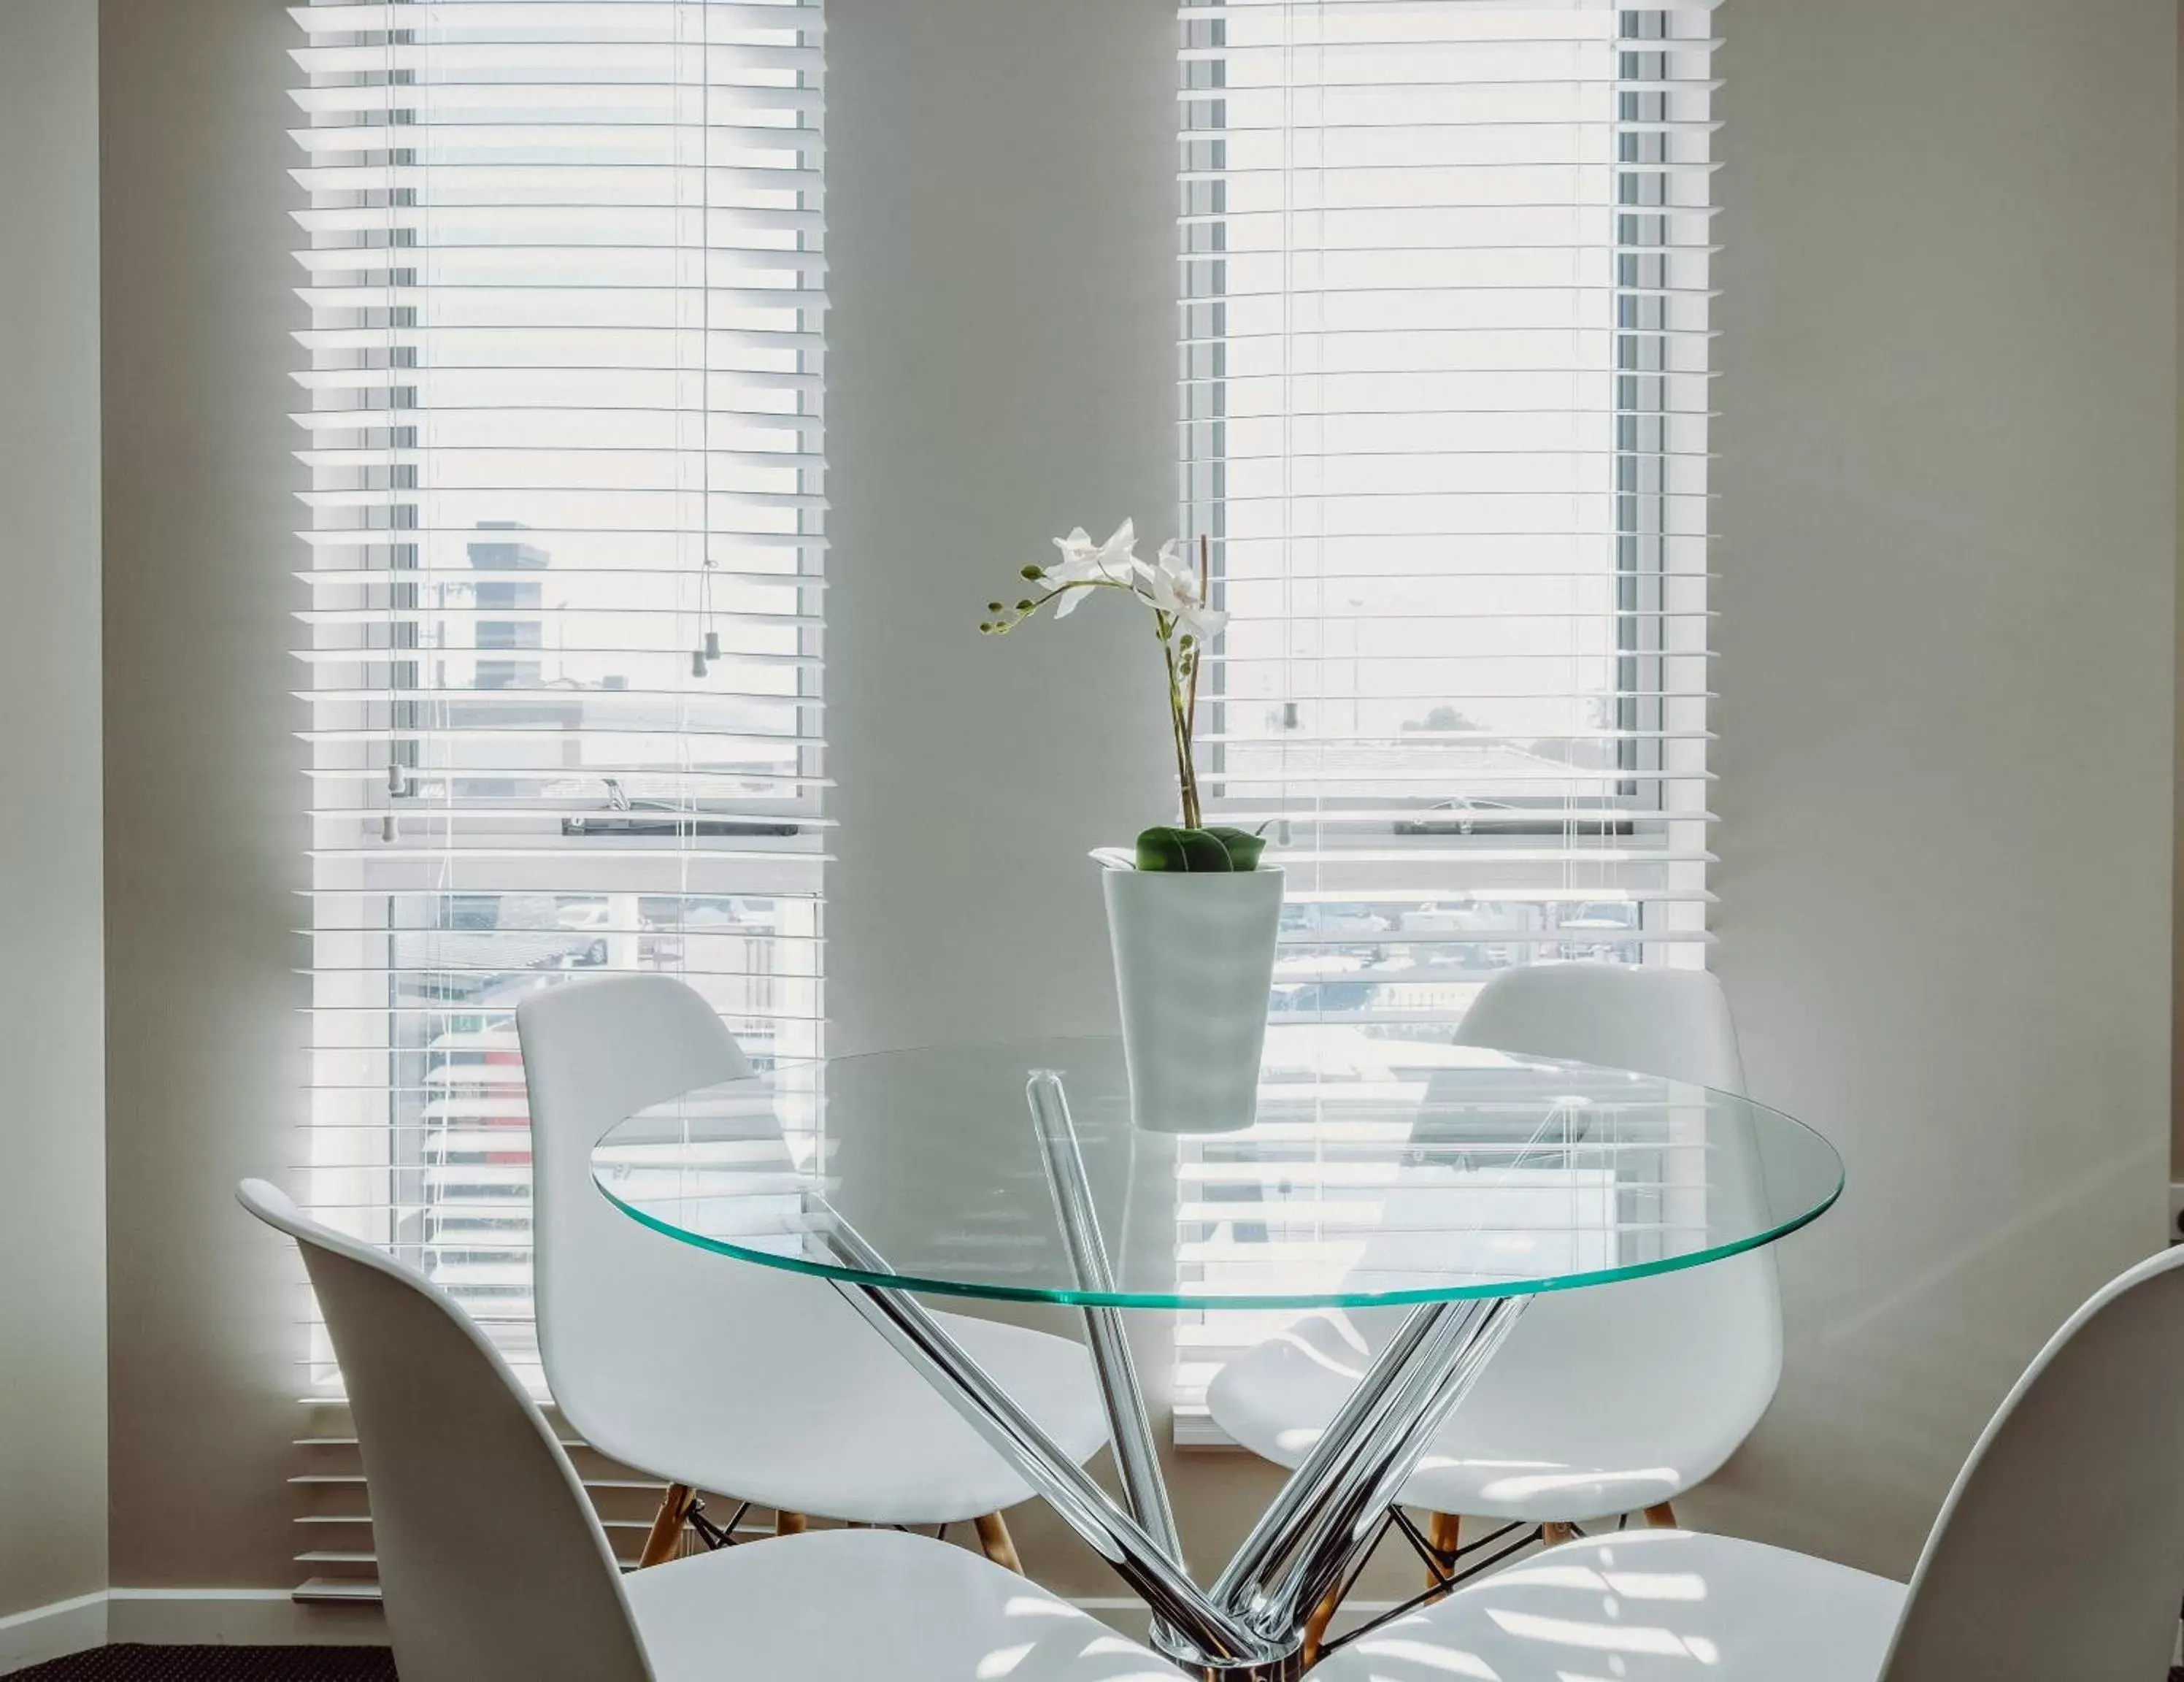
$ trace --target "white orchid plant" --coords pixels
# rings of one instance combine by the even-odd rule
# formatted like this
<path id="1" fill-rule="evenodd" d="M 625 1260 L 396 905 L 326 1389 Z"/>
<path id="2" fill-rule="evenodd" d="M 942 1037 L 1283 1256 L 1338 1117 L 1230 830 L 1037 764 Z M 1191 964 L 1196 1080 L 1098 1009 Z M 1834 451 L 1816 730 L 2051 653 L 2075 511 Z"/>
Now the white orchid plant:
<path id="1" fill-rule="evenodd" d="M 1261 836 L 1227 827 L 1204 827 L 1193 752 L 1199 669 L 1206 648 L 1223 627 L 1228 615 L 1210 605 L 1206 543 L 1201 537 L 1195 560 L 1173 538 L 1163 543 L 1150 565 L 1138 557 L 1134 522 L 1126 519 L 1108 539 L 1096 544 L 1082 526 L 1054 541 L 1062 558 L 1053 565 L 1027 565 L 1020 575 L 1045 591 L 1013 604 L 992 600 L 978 628 L 982 634 L 1004 635 L 1050 606 L 1054 619 L 1067 617 L 1095 589 L 1126 592 L 1151 610 L 1166 671 L 1169 716 L 1181 803 L 1181 824 L 1148 828 L 1138 838 L 1134 863 L 1139 870 L 1201 872 L 1256 870 L 1264 843 Z"/>

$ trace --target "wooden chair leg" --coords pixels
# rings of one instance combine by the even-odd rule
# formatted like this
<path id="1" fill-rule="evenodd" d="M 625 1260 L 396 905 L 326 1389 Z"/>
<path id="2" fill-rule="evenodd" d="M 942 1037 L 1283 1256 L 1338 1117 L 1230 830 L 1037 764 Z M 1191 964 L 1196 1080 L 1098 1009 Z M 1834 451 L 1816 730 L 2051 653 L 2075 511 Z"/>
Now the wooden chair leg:
<path id="1" fill-rule="evenodd" d="M 1677 1529 L 1678 1522 L 1671 1504 L 1666 1501 L 1645 1507 L 1643 1516 L 1648 1527 Z"/>
<path id="2" fill-rule="evenodd" d="M 1428 1540 L 1432 1549 L 1444 1560 L 1451 1560 L 1460 1546 L 1461 1516 L 1435 1512 L 1429 1516 Z M 1429 1567 L 1427 1587 L 1431 1588 L 1438 1585 L 1442 1579 L 1443 1573 Z"/>
<path id="3" fill-rule="evenodd" d="M 979 1516 L 973 1521 L 982 1551 L 989 1561 L 1022 1575 L 1022 1567 L 1005 1520 L 1000 1513 L 997 1512 Z"/>
<path id="4" fill-rule="evenodd" d="M 1547 1522 L 1541 1525 L 1543 1545 L 1550 1547 L 1560 1545 L 1574 1539 L 1577 1533 L 1574 1524 L 1560 1522 Z"/>
<path id="5" fill-rule="evenodd" d="M 659 1564 L 674 1557 L 678 1551 L 684 1520 L 694 1499 L 694 1490 L 688 1484 L 676 1484 L 667 1486 L 638 1562 L 640 1569 Z"/>
<path id="6" fill-rule="evenodd" d="M 783 1510 L 777 1512 L 775 1530 L 777 1537 L 805 1533 L 807 1529 L 807 1519 L 804 1514 Z"/>
<path id="7" fill-rule="evenodd" d="M 1323 1640 L 1332 1618 L 1340 1607 L 1342 1596 L 1342 1585 L 1339 1581 L 1314 1608 L 1305 1627 L 1301 1651 L 1301 1663 L 1307 1669 L 1318 1662 Z"/>

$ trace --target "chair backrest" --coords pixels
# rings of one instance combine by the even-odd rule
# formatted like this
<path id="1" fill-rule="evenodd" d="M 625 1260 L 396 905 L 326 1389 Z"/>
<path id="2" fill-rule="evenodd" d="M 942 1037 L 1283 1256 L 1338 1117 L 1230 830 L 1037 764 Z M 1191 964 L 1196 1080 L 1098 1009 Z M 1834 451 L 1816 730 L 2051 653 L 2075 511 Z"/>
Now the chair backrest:
<path id="1" fill-rule="evenodd" d="M 2144 1261 L 2100 1290 L 2049 1339 L 1986 1428 L 1945 1502 L 1917 1568 L 1884 1675 L 1885 1682 L 2131 1682 L 2167 1675 L 2184 1584 L 2184 1247 Z"/>
<path id="2" fill-rule="evenodd" d="M 246 1210 L 298 1242 L 342 1367 L 364 1461 L 386 1617 L 402 1682 L 533 1682 L 543 1676 L 582 1676 L 588 1682 L 652 1682 L 606 1536 L 567 1457 L 504 1362 L 470 1320 L 443 1293 L 385 1255 L 308 1218 L 271 1184 L 247 1179 L 237 1193 Z"/>
<path id="3" fill-rule="evenodd" d="M 744 1382 L 714 1387 L 705 1398 L 709 1433 L 723 1449 L 767 1466 L 781 1410 L 807 1408 L 811 1395 L 856 1394 L 860 1374 L 896 1358 L 833 1289 L 816 1280 L 774 1269 L 727 1262 L 642 1227 L 608 1203 L 591 1178 L 590 1152 L 599 1138 L 633 1111 L 692 1089 L 749 1074 L 749 1063 L 712 1007 L 694 990 L 668 975 L 634 975 L 548 988 L 518 1005 L 517 1024 L 529 1092 L 534 1194 L 534 1285 L 542 1360 L 558 1406 L 589 1442 L 666 1477 L 680 1468 L 644 1464 L 649 1442 L 627 1435 L 632 1412 L 645 1412 L 641 1390 L 666 1382 L 663 1356 L 699 1334 L 736 1351 Z"/>
<path id="4" fill-rule="evenodd" d="M 1540 1363 L 1580 1370 L 1621 1357 L 1618 1371 L 1625 1394 L 1635 1396 L 1678 1385 L 1697 1390 L 1716 1459 L 1677 1468 L 1685 1486 L 1711 1474 L 1765 1414 L 1780 1382 L 1783 1346 L 1779 1281 L 1771 1249 L 1763 1248 L 1702 1266 L 1546 1299 L 1534 1306 L 1514 1334 L 1522 1345 L 1557 1351 Z M 1503 972 L 1485 986 L 1457 1028 L 1456 1043 L 1630 1070 L 1742 1095 L 1746 1081 L 1733 1019 L 1720 982 L 1708 972 L 1573 962 L 1536 965 Z M 1539 1369 L 1513 1359 L 1503 1363 L 1506 1374 Z"/>
<path id="5" fill-rule="evenodd" d="M 613 1388 L 627 1377 L 631 1348 L 656 1337 L 671 1348 L 678 1335 L 672 1327 L 643 1324 L 652 1313 L 689 1317 L 694 1306 L 683 1294 L 733 1289 L 748 1271 L 684 1253 L 673 1240 L 646 1231 L 608 1204 L 593 1181 L 589 1156 L 601 1136 L 632 1112 L 689 1090 L 748 1075 L 749 1062 L 712 1006 L 698 992 L 672 976 L 638 973 L 549 987 L 521 1001 L 515 1018 L 527 1085 L 533 1168 L 534 1292 L 542 1357 L 549 1385 L 566 1416 L 588 1434 L 616 1410 Z M 646 1289 L 644 1282 L 664 1287 L 671 1278 L 681 1289 Z"/>
<path id="6" fill-rule="evenodd" d="M 1538 1056 L 1561 1058 L 1626 1069 L 1742 1095 L 1746 1082 L 1733 1020 L 1719 981 L 1708 972 L 1586 963 L 1556 963 L 1520 967 L 1499 973 L 1482 989 L 1457 1030 L 1455 1043 Z"/>

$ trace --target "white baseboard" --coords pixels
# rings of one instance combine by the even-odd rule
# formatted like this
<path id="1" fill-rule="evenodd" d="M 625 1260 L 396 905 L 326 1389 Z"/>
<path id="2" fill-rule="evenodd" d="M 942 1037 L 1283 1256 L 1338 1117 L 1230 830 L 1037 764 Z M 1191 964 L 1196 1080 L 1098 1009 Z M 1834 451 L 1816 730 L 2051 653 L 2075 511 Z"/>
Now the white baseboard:
<path id="1" fill-rule="evenodd" d="M 377 1605 L 298 1604 L 288 1589 L 119 1589 L 109 1592 L 108 1640 L 180 1645 L 383 1645 L 387 1639 L 383 1618 Z"/>
<path id="2" fill-rule="evenodd" d="M 123 1589 L 94 1593 L 0 1618 L 0 1676 L 72 1653 L 109 1644 L 328 1646 L 383 1645 L 387 1639 L 383 1618 L 377 1605 L 298 1605 L 287 1589 Z"/>
<path id="3" fill-rule="evenodd" d="M 98 1591 L 0 1618 L 0 1675 L 48 1660 L 104 1645 L 108 1639 L 109 1619 L 108 1595 L 103 1591 Z"/>

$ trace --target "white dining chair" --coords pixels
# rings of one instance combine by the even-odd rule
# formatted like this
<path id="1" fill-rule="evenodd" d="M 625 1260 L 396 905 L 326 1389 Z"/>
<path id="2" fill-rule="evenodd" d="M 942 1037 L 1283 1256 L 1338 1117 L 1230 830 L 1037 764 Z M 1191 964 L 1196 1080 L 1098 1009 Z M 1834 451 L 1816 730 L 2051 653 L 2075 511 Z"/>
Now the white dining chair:
<path id="1" fill-rule="evenodd" d="M 546 1421 L 484 1335 L 443 1293 L 382 1253 L 307 1218 L 271 1184 L 251 1179 L 237 1189 L 246 1209 L 298 1244 L 345 1378 L 364 1461 L 385 1614 L 401 1682 L 705 1682 L 722 1675 L 812 1682 L 969 1682 L 1005 1675 L 1013 1682 L 1178 1682 L 1173 1668 L 1022 1578 L 944 1541 L 887 1531 L 827 1530 L 697 1556 L 624 1577 L 576 1473 Z"/>
<path id="2" fill-rule="evenodd" d="M 1730 1538 L 1652 1529 L 1585 1539 L 1533 1557 L 1336 1651 L 1315 1674 L 1327 1682 L 1448 1682 L 1452 1676 L 1530 1682 L 1613 1674 L 1620 1682 L 2155 1682 L 2170 1673 L 2184 1553 L 2184 1247 L 2142 1262 L 2100 1290 L 2047 1343 L 1988 1424 L 1948 1493 L 1908 1586 L 1797 1552 Z"/>
<path id="3" fill-rule="evenodd" d="M 592 1179 L 590 1153 L 599 1138 L 633 1111 L 694 1089 L 749 1074 L 748 1061 L 710 1004 L 671 976 L 632 975 L 548 988 L 518 1005 L 517 1026 L 529 1092 L 534 1198 L 534 1285 L 541 1354 L 549 1385 L 565 1417 L 593 1448 L 670 1485 L 642 1558 L 653 1564 L 673 1554 L 698 1490 L 775 1509 L 784 1534 L 801 1529 L 807 1514 L 888 1526 L 973 1522 L 989 1557 L 1014 1568 L 1017 1557 L 1000 1510 L 1031 1496 L 1023 1479 L 823 1281 L 695 1250 L 641 1226 L 607 1201 Z M 1106 1441 L 1106 1417 L 1086 1351 L 1067 1338 L 990 1321 L 942 1316 L 962 1345 L 1081 1463 Z"/>
<path id="4" fill-rule="evenodd" d="M 1780 1305 L 1774 1262 L 1764 1249 L 1674 1273 L 1543 1296 L 1531 1304 L 1474 1388 L 1441 1428 L 1402 1492 L 1403 1504 L 1426 1510 L 1429 1586 L 1484 1541 L 1515 1547 L 1504 1533 L 1535 1528 L 1549 1543 L 1568 1540 L 1578 1524 L 1641 1512 L 1656 1526 L 1675 1523 L 1672 1501 L 1717 1470 L 1756 1425 L 1774 1395 L 1782 1358 Z M 1745 1083 L 1732 1018 L 1719 982 L 1708 972 L 1574 963 L 1529 966 L 1500 974 L 1483 989 L 1457 1030 L 1457 1044 L 1628 1069 L 1741 1094 Z M 1226 1365 L 1212 1381 L 1206 1402 L 1212 1419 L 1242 1445 L 1287 1467 L 1303 1459 L 1401 1317 L 1377 1312 L 1310 1315 Z M 1487 1522 L 1489 1534 L 1465 1547 L 1461 1526 L 1464 1518 Z M 1332 1598 L 1315 1617 L 1315 1640 L 1337 1605 Z"/>

